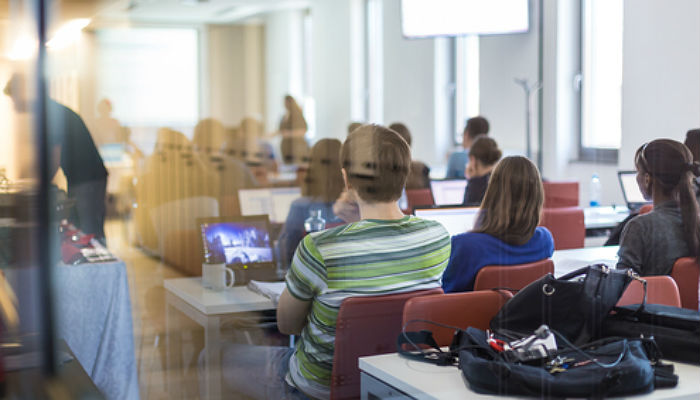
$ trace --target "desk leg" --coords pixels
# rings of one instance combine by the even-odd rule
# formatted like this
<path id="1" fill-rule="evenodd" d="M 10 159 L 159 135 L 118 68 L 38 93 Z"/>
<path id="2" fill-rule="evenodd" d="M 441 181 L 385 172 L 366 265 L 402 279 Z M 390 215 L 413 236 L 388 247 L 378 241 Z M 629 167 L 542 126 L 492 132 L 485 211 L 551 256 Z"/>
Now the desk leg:
<path id="1" fill-rule="evenodd" d="M 221 340 L 220 327 L 221 319 L 217 316 L 211 316 L 207 318 L 207 324 L 205 328 L 205 370 L 206 382 L 205 393 L 206 399 L 213 400 L 222 398 L 221 391 L 222 378 L 221 377 Z"/>
<path id="2" fill-rule="evenodd" d="M 166 301 L 165 308 L 165 322 L 166 326 L 165 331 L 166 360 L 165 371 L 165 383 L 169 398 L 174 399 L 181 398 L 183 392 L 181 388 L 183 364 L 182 355 L 182 346 L 181 333 L 175 327 L 181 326 L 177 323 L 179 316 L 177 310 Z"/>

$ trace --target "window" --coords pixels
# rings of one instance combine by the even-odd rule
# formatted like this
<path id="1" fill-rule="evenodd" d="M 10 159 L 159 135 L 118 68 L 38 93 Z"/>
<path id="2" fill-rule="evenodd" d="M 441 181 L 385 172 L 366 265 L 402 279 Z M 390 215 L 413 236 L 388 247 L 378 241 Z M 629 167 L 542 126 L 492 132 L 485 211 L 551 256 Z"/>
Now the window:
<path id="1" fill-rule="evenodd" d="M 98 48 L 98 96 L 108 98 L 115 105 L 114 117 L 127 126 L 193 126 L 197 123 L 199 106 L 198 85 L 198 33 L 196 29 L 174 28 L 126 28 L 122 29 L 102 29 L 97 32 Z"/>
<path id="2" fill-rule="evenodd" d="M 617 162 L 617 150 L 621 144 L 621 108 L 623 17 L 623 0 L 582 0 L 581 87 L 581 117 L 580 158 L 584 160 L 607 162 Z"/>
<path id="3" fill-rule="evenodd" d="M 478 35 L 470 35 L 455 38 L 455 84 L 456 88 L 455 109 L 455 124 L 454 140 L 456 144 L 462 144 L 463 130 L 467 119 L 479 115 L 480 90 L 479 51 L 479 39 Z"/>

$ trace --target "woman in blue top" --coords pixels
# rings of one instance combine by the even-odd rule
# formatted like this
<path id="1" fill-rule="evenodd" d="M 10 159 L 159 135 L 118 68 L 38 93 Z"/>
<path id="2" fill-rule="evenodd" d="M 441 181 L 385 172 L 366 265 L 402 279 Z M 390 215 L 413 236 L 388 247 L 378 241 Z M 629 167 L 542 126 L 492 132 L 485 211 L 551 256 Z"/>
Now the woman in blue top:
<path id="1" fill-rule="evenodd" d="M 279 255 L 282 267 L 286 270 L 290 264 L 295 250 L 305 234 L 304 221 L 310 216 L 310 212 L 314 210 L 321 210 L 321 217 L 326 221 L 326 225 L 343 222 L 334 215 L 332 207 L 334 202 L 339 196 L 342 191 L 344 183 L 341 172 L 339 157 L 341 142 L 336 139 L 322 139 L 317 142 L 311 150 L 308 172 L 302 185 L 302 197 L 293 202 L 286 220 L 279 237 L 278 243 Z"/>
<path id="2" fill-rule="evenodd" d="M 502 159 L 493 171 L 482 203 L 480 212 L 473 230 L 453 237 L 450 259 L 443 277 L 443 288 L 445 292 L 471 291 L 478 271 L 483 267 L 489 265 L 516 265 L 528 263 L 551 257 L 554 250 L 553 238 L 546 228 L 538 226 L 544 199 L 543 188 L 538 168 L 525 157 L 513 156 Z"/>

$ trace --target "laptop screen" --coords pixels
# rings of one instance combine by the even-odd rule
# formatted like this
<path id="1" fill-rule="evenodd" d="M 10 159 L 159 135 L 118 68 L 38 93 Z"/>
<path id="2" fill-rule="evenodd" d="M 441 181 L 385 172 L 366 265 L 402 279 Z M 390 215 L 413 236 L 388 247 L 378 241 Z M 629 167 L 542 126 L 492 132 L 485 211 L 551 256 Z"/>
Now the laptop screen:
<path id="1" fill-rule="evenodd" d="M 620 171 L 618 174 L 624 198 L 630 208 L 636 208 L 633 206 L 638 206 L 643 204 L 650 203 L 650 202 L 646 200 L 640 190 L 636 180 L 637 171 Z"/>
<path id="2" fill-rule="evenodd" d="M 228 266 L 245 268 L 274 264 L 274 256 L 266 216 L 249 218 L 232 217 L 228 220 L 224 218 L 209 218 L 200 220 L 200 224 L 203 244 L 204 254 L 210 254 L 213 260 L 219 262 L 224 262 Z"/>
<path id="3" fill-rule="evenodd" d="M 447 207 L 441 208 L 435 208 L 415 209 L 415 216 L 425 219 L 435 221 L 441 223 L 452 237 L 453 236 L 469 231 L 473 228 L 477 218 L 479 209 L 478 207 Z"/>
<path id="4" fill-rule="evenodd" d="M 238 191 L 239 202 L 242 215 L 247 216 L 268 214 L 271 222 L 276 223 L 284 223 L 291 207 L 292 202 L 301 197 L 301 190 L 298 186 L 288 188 L 252 189 L 243 189 Z"/>
<path id="5" fill-rule="evenodd" d="M 458 205 L 463 203 L 465 190 L 467 184 L 466 180 L 431 180 L 431 188 L 436 205 Z"/>

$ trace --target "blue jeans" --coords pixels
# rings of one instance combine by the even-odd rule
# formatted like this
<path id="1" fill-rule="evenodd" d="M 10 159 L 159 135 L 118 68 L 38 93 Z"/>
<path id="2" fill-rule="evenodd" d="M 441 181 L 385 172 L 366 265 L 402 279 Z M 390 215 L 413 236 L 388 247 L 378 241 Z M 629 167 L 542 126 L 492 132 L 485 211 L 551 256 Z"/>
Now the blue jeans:
<path id="1" fill-rule="evenodd" d="M 221 364 L 221 374 L 225 388 L 222 392 L 222 398 L 235 398 L 236 394 L 243 395 L 255 399 L 309 400 L 307 396 L 297 389 L 286 382 L 285 377 L 289 369 L 289 360 L 295 350 L 288 347 L 260 346 L 237 344 L 225 344 L 222 349 Z M 202 358 L 200 354 L 200 367 L 202 364 Z"/>

